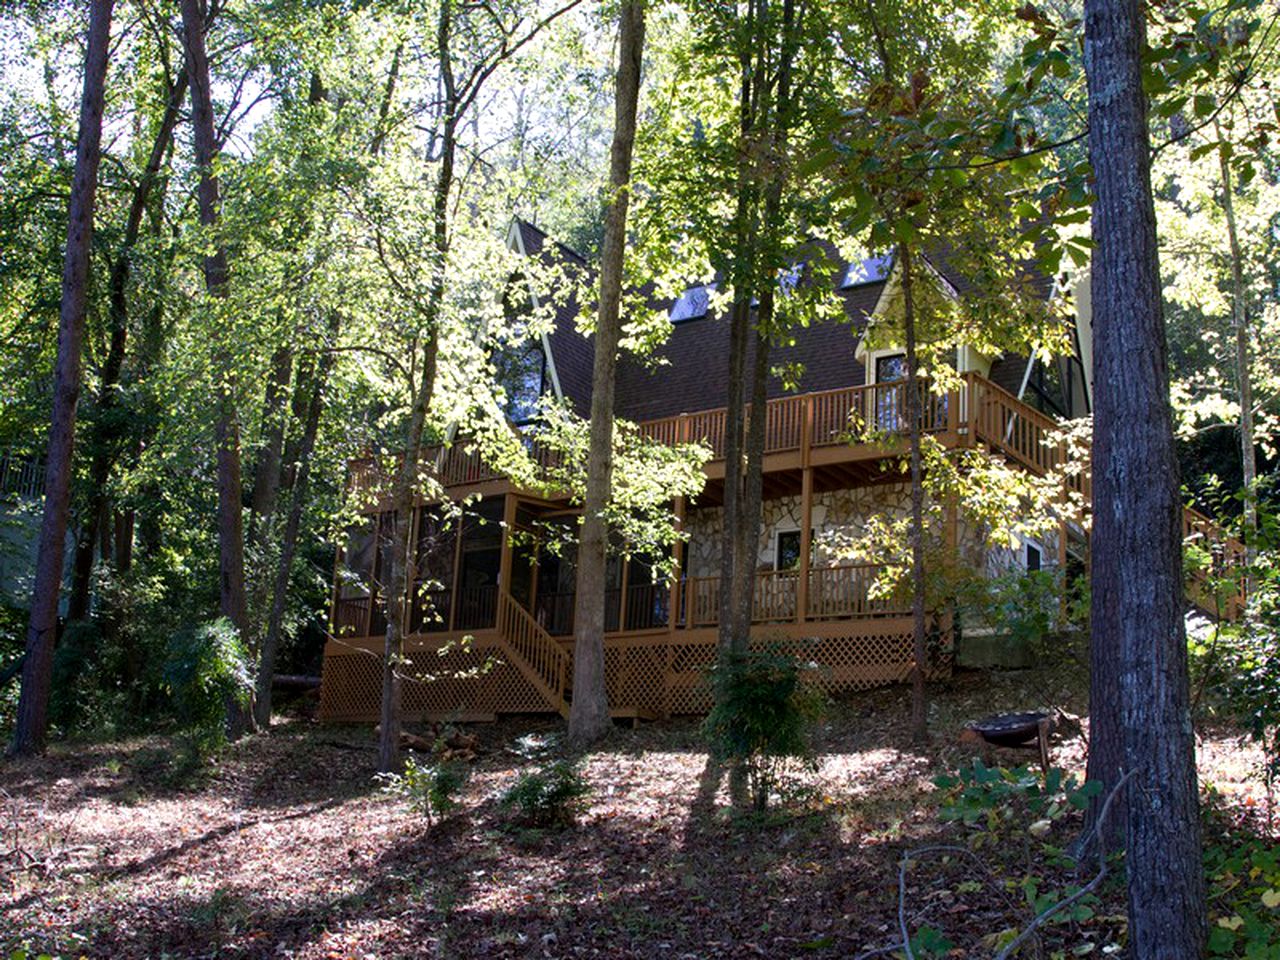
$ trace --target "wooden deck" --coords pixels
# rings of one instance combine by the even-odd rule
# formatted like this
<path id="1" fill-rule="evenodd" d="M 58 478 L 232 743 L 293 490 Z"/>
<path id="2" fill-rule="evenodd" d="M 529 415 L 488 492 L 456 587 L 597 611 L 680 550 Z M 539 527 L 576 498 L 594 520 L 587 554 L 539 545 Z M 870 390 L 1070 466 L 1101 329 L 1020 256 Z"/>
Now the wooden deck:
<path id="1" fill-rule="evenodd" d="M 804 650 L 820 667 L 820 684 L 835 693 L 905 680 L 911 670 L 911 626 L 905 599 L 873 596 L 876 568 L 865 565 L 817 566 L 810 563 L 811 512 L 816 479 L 849 487 L 865 481 L 887 459 L 905 452 L 905 389 L 896 382 L 774 399 L 766 405 L 765 484 L 794 483 L 802 500 L 800 568 L 758 574 L 753 612 L 755 641 L 780 640 Z M 437 608 L 448 607 L 440 629 L 411 636 L 405 675 L 405 704 L 409 715 L 567 712 L 572 672 L 572 594 L 556 595 L 526 610 L 509 595 L 512 549 L 505 537 L 499 582 L 480 589 L 441 591 Z M 670 585 L 621 585 L 606 639 L 606 677 L 611 704 L 626 716 L 698 713 L 710 704 L 704 676 L 715 655 L 720 580 L 679 574 Z M 1039 476 L 1060 475 L 1063 501 L 1075 500 L 1078 511 L 1088 511 L 1091 495 L 1088 453 L 1077 463 L 1058 423 L 977 374 L 966 374 L 958 391 L 925 397 L 924 428 L 948 448 L 980 447 Z M 374 720 L 378 715 L 382 643 L 378 604 L 366 596 L 340 600 L 335 589 L 332 637 L 325 650 L 321 716 L 331 720 Z M 464 443 L 430 449 L 424 459 L 451 496 L 503 495 L 509 529 L 520 492 Z M 724 477 L 725 409 L 669 417 L 639 425 L 643 434 L 665 444 L 700 442 L 712 450 L 706 469 L 710 482 Z M 1210 550 L 1217 575 L 1238 568 L 1244 548 L 1204 516 L 1188 511 L 1184 531 Z M 372 514 L 386 508 L 386 461 L 364 460 L 351 464 L 350 489 Z M 1208 573 L 1190 579 L 1187 596 L 1207 611 L 1234 618 L 1243 610 L 1243 583 L 1222 601 L 1207 594 Z M 932 672 L 950 669 L 949 629 L 937 631 Z M 1065 563 L 1067 511 L 1063 510 L 1059 563 Z M 547 466 L 552 454 L 534 447 L 534 457 Z M 468 648 L 456 646 L 465 637 L 474 638 Z"/>
<path id="2" fill-rule="evenodd" d="M 467 647 L 460 647 L 464 634 L 414 636 L 406 642 L 403 694 L 407 718 L 525 713 L 566 713 L 572 667 L 572 643 L 538 635 L 527 621 L 518 626 L 526 632 L 517 645 L 499 629 L 476 631 Z M 700 629 L 612 635 L 605 638 L 606 680 L 610 704 L 618 716 L 666 716 L 705 713 L 712 701 L 706 673 L 718 649 L 715 629 Z M 813 680 L 825 691 L 836 694 L 905 681 L 911 670 L 912 627 L 910 617 L 883 617 L 774 627 L 753 632 L 753 644 L 782 643 L 819 666 Z M 382 638 L 330 639 L 325 652 L 320 718 L 330 721 L 373 722 L 379 717 Z M 940 677 L 951 669 L 949 632 L 937 632 L 930 674 Z"/>

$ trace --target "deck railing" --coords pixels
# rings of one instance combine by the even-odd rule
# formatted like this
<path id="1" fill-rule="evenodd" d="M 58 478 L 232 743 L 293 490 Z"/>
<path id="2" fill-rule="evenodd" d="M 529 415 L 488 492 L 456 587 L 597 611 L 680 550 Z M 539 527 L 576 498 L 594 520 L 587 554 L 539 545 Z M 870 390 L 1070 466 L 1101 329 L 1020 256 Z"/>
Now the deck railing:
<path id="1" fill-rule="evenodd" d="M 496 626 L 499 633 L 541 680 L 555 699 L 562 702 L 567 686 L 569 656 L 557 642 L 553 640 L 529 613 L 504 590 L 498 594 L 496 610 Z"/>
<path id="2" fill-rule="evenodd" d="M 860 386 L 778 398 L 767 402 L 764 453 L 769 454 L 793 452 L 803 449 L 846 445 L 860 438 L 872 439 L 877 435 L 906 433 L 909 421 L 905 383 L 896 382 Z M 711 448 L 713 462 L 724 458 L 727 410 L 720 409 L 694 414 L 682 414 L 640 424 L 641 434 L 663 444 L 702 443 Z M 955 425 L 953 412 L 959 405 L 959 395 L 933 393 L 922 385 L 922 419 L 925 432 L 939 432 Z M 745 417 L 748 424 L 753 412 L 748 404 Z"/>
<path id="3" fill-rule="evenodd" d="M 889 598 L 873 598 L 873 587 L 884 569 L 876 564 L 846 564 L 810 569 L 806 619 L 831 619 L 875 615 L 888 615 L 909 612 L 909 606 Z M 757 572 L 752 611 L 753 624 L 793 622 L 798 618 L 800 573 L 797 569 Z M 692 628 L 716 626 L 719 622 L 720 580 L 719 576 L 687 577 L 682 585 L 680 622 Z"/>
<path id="4" fill-rule="evenodd" d="M 37 499 L 43 496 L 45 477 L 45 467 L 44 463 L 30 456 L 11 450 L 2 450 L 0 454 L 0 496 L 9 495 L 24 499 Z"/>
<path id="5" fill-rule="evenodd" d="M 1206 551 L 1209 560 L 1208 567 L 1196 567 L 1189 571 L 1188 592 L 1197 605 L 1210 612 L 1219 612 L 1232 621 L 1243 615 L 1247 605 L 1247 581 L 1244 573 L 1247 563 L 1247 551 L 1243 542 L 1231 536 L 1218 524 L 1208 517 L 1189 507 L 1183 511 L 1183 541 Z"/>
<path id="6" fill-rule="evenodd" d="M 717 626 L 719 618 L 720 577 L 685 577 L 676 592 L 679 606 L 673 622 L 670 608 L 671 586 L 665 582 L 631 584 L 626 588 L 626 608 L 621 607 L 622 591 L 616 588 L 606 591 L 606 633 L 643 632 L 675 627 L 696 629 Z M 873 597 L 873 588 L 883 568 L 875 564 L 848 564 L 810 569 L 806 619 L 818 620 L 906 614 L 910 606 L 894 599 Z M 787 623 L 798 621 L 800 570 L 760 571 L 756 576 L 752 618 L 754 624 Z M 454 626 L 456 630 L 483 630 L 498 627 L 503 593 L 493 584 L 460 590 Z M 573 634 L 574 591 L 539 593 L 528 616 L 543 633 L 562 638 Z M 340 598 L 335 609 L 335 634 L 341 636 L 362 635 L 370 621 L 368 597 Z M 422 633 L 444 630 L 449 618 L 436 609 L 438 619 L 425 623 L 420 619 L 413 622 L 411 632 Z M 447 591 L 439 591 L 441 596 L 431 598 L 448 609 Z"/>

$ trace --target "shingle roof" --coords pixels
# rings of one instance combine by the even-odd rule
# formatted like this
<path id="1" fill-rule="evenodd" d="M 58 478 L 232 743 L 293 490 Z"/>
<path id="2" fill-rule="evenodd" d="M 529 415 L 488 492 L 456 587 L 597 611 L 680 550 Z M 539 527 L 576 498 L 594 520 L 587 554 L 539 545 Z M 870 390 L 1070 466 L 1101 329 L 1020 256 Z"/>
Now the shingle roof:
<path id="1" fill-rule="evenodd" d="M 646 364 L 624 354 L 618 365 L 615 408 L 618 415 L 635 422 L 724 407 L 728 396 L 728 318 L 711 313 L 704 317 L 672 324 L 667 340 L 656 351 L 653 363 Z M 866 370 L 854 354 L 858 339 L 884 288 L 883 279 L 836 292 L 845 304 L 844 318 L 815 323 L 803 331 L 794 345 L 771 350 L 771 365 L 798 364 L 802 369 L 798 393 L 863 385 Z M 564 396 L 581 416 L 589 415 L 594 345 L 576 329 L 579 304 L 573 300 L 558 306 L 555 328 L 549 336 L 552 356 Z M 554 257 L 589 270 L 584 257 L 525 221 L 517 221 L 525 251 L 531 256 Z M 1027 358 L 1008 355 L 994 361 L 989 378 L 1016 395 L 1020 390 Z M 962 294 L 970 287 L 946 263 L 945 250 L 936 260 L 939 272 Z M 781 379 L 771 376 L 768 389 L 770 399 L 786 393 Z M 654 309 L 667 310 L 672 304 L 654 300 Z M 842 263 L 831 279 L 842 277 L 848 265 Z"/>

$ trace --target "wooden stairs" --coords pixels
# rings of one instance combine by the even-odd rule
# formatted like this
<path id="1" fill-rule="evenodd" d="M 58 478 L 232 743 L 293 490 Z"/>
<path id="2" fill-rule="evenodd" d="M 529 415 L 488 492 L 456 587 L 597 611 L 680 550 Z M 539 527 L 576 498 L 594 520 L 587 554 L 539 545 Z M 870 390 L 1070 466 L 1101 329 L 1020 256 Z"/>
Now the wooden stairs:
<path id="1" fill-rule="evenodd" d="M 970 380 L 974 439 L 1041 477 L 1058 470 L 1063 478 L 1064 495 L 1074 494 L 1082 498 L 1084 510 L 1089 508 L 1091 495 L 1090 462 L 1070 464 L 1072 453 L 1067 441 L 1056 439 L 1061 430 L 1061 424 L 995 385 L 984 381 Z M 1234 620 L 1243 615 L 1246 604 L 1244 575 L 1232 576 L 1232 571 L 1242 571 L 1246 558 L 1245 546 L 1210 518 L 1186 506 L 1183 512 L 1183 540 L 1207 552 L 1211 561 L 1209 569 L 1195 569 L 1187 572 L 1186 599 L 1209 617 Z M 1087 542 L 1088 531 L 1071 524 L 1077 535 Z"/>
<path id="2" fill-rule="evenodd" d="M 567 686 L 570 673 L 570 656 L 505 589 L 500 589 L 498 599 L 496 624 L 499 646 L 503 655 L 541 695 L 548 705 L 567 718 L 569 713 Z"/>

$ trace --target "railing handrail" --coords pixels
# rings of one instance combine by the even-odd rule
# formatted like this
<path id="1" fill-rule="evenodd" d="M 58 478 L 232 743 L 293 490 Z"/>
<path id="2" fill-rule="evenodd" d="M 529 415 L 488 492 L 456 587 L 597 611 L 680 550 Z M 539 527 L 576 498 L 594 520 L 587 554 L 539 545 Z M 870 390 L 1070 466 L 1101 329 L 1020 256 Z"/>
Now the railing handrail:
<path id="1" fill-rule="evenodd" d="M 569 655 L 553 637 L 545 631 L 533 616 L 504 588 L 498 591 L 498 607 L 497 624 L 499 632 L 542 680 L 555 697 L 562 702 L 566 687 Z M 513 629 L 517 624 L 521 630 Z M 524 643 L 526 637 L 530 642 Z"/>

